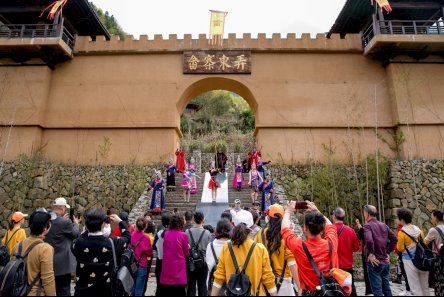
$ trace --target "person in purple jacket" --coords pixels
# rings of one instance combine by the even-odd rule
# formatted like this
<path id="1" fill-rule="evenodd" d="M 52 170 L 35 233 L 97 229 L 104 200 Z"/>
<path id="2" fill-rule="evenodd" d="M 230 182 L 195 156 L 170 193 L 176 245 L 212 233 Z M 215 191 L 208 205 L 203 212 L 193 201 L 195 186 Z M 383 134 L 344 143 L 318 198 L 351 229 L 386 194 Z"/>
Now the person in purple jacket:
<path id="1" fill-rule="evenodd" d="M 189 255 L 189 250 L 188 237 L 184 231 L 183 233 L 184 217 L 179 214 L 172 214 L 168 231 L 164 232 L 163 257 L 163 261 L 160 282 L 162 286 L 160 294 L 162 296 L 186 296 L 187 277 L 186 268 L 186 260 Z"/>
<path id="2" fill-rule="evenodd" d="M 378 213 L 376 207 L 367 204 L 364 208 L 364 218 L 366 222 L 364 226 L 364 235 L 366 259 L 369 279 L 373 294 L 376 296 L 392 296 L 389 280 L 390 274 L 390 268 L 389 255 L 393 252 L 397 242 L 397 238 L 394 232 L 385 224 L 377 220 L 376 217 Z"/>
<path id="3" fill-rule="evenodd" d="M 136 273 L 134 285 L 132 291 L 132 296 L 144 296 L 144 290 L 145 284 L 147 280 L 148 270 L 148 265 L 147 258 L 153 256 L 153 251 L 150 238 L 144 234 L 147 223 L 146 219 L 143 217 L 139 217 L 136 222 L 136 231 L 132 235 L 131 240 L 131 244 L 134 248 L 135 258 L 138 264 L 138 268 Z"/>

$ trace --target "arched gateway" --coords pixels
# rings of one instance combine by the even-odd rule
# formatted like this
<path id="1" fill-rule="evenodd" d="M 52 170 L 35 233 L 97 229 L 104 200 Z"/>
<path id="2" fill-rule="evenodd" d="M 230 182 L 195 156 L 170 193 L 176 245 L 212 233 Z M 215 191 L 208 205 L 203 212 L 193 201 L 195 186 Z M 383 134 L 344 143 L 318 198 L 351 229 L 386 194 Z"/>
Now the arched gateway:
<path id="1" fill-rule="evenodd" d="M 378 150 L 387 156 L 443 158 L 444 110 L 442 100 L 444 75 L 441 57 L 437 54 L 444 43 L 443 35 L 423 35 L 417 38 L 396 35 L 380 30 L 369 35 L 347 34 L 366 27 L 340 28 L 341 37 L 334 29 L 345 22 L 341 13 L 329 37 L 319 33 L 313 40 L 307 33 L 297 39 L 294 33 L 282 38 L 278 33 L 269 38 L 262 34 L 255 38 L 246 33 L 240 38 L 230 33 L 221 47 L 210 46 L 204 34 L 193 40 L 190 34 L 181 39 L 171 34 L 167 40 L 156 34 L 153 40 L 141 35 L 138 40 L 129 35 L 124 39 L 95 36 L 102 30 L 99 26 L 93 37 L 77 36 L 74 43 L 66 34 L 52 36 L 0 36 L 1 65 L 0 80 L 0 146 L 8 159 L 41 150 L 49 160 L 66 163 L 97 164 L 149 163 L 163 161 L 173 154 L 180 140 L 180 115 L 188 102 L 198 94 L 215 89 L 224 89 L 238 93 L 250 104 L 256 116 L 255 136 L 259 147 L 267 158 L 287 163 L 324 160 L 326 146 L 334 149 L 339 160 L 348 161 L 352 151 L 354 158 L 364 157 Z M 400 57 L 380 62 L 378 54 L 389 49 L 415 47 L 415 43 L 432 44 L 430 57 L 422 61 L 406 58 L 395 52 L 391 55 Z M 47 60 L 39 54 L 49 51 L 65 58 Z M 56 25 L 54 33 L 66 31 L 62 22 Z M 16 56 L 21 50 L 29 55 L 25 58 Z M 38 57 L 47 63 L 32 63 Z M 20 59 L 20 63 L 10 61 Z"/>

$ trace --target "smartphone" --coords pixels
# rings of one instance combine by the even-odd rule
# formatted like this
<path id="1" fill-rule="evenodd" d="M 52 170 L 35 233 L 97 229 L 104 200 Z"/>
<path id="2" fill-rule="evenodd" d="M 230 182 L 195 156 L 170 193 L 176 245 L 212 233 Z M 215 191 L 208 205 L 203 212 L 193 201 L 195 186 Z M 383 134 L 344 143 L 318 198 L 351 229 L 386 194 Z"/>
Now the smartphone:
<path id="1" fill-rule="evenodd" d="M 77 219 L 81 220 L 79 219 L 81 219 L 81 213 L 79 210 L 77 213 Z"/>
<path id="2" fill-rule="evenodd" d="M 110 218 L 111 212 L 110 208 L 109 210 L 108 208 L 106 215 L 107 213 L 107 219 L 105 221 L 106 224 L 110 224 L 111 222 Z"/>
<path id="3" fill-rule="evenodd" d="M 295 205 L 295 209 L 308 209 L 308 203 L 305 201 L 297 201 Z"/>
<path id="4" fill-rule="evenodd" d="M 74 220 L 75 210 L 72 208 L 70 208 L 69 213 L 69 217 L 72 222 L 74 222 Z"/>

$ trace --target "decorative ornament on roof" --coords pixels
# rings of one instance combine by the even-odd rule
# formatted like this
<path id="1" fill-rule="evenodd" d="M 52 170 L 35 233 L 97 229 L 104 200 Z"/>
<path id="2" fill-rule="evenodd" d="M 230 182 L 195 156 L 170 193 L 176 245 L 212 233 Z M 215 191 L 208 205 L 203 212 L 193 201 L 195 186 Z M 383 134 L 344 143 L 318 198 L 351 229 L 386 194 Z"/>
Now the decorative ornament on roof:
<path id="1" fill-rule="evenodd" d="M 377 3 L 380 8 L 381 6 L 381 9 L 383 9 L 388 13 L 390 13 L 392 10 L 392 8 L 389 2 L 387 1 L 389 0 L 376 0 Z M 374 1 L 372 0 L 371 1 L 372 5 L 374 5 Z"/>
<path id="2" fill-rule="evenodd" d="M 43 16 L 45 12 L 49 10 L 49 12 L 47 18 L 51 20 L 58 16 L 62 13 L 63 8 L 66 4 L 68 0 L 57 0 L 52 3 L 43 10 L 40 16 L 41 17 Z"/>

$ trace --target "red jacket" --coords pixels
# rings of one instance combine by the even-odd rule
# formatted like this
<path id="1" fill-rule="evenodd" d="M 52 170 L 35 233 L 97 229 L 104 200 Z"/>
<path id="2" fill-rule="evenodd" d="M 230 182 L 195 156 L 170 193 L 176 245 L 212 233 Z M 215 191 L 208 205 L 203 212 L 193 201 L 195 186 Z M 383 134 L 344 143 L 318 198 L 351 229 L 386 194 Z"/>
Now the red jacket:
<path id="1" fill-rule="evenodd" d="M 313 258 L 318 268 L 321 272 L 330 270 L 330 263 L 332 263 L 333 268 L 338 268 L 338 258 L 337 254 L 338 250 L 338 238 L 336 229 L 334 225 L 329 225 L 325 227 L 325 239 L 321 238 L 308 239 L 304 242 Z M 293 253 L 298 266 L 299 278 L 301 288 L 304 290 L 314 291 L 317 285 L 319 285 L 319 279 L 311 265 L 303 249 L 302 244 L 303 241 L 295 235 L 293 231 L 288 228 L 286 228 L 281 231 L 282 236 L 285 241 L 287 246 Z M 330 259 L 327 239 L 332 243 L 332 258 Z"/>
<path id="2" fill-rule="evenodd" d="M 339 268 L 344 269 L 349 269 L 353 268 L 353 261 L 354 263 L 353 253 L 359 251 L 359 244 L 357 236 L 355 232 L 352 228 L 348 226 L 344 226 L 343 230 L 340 235 L 339 232 L 344 223 L 339 222 L 335 224 L 338 232 L 338 248 Z"/>
<path id="3" fill-rule="evenodd" d="M 119 226 L 116 226 L 113 231 L 111 235 L 113 237 L 121 237 L 121 232 Z M 128 226 L 130 233 L 131 234 L 133 234 L 135 232 L 135 228 L 133 226 L 129 225 Z"/>
<path id="4" fill-rule="evenodd" d="M 398 225 L 397 234 L 396 232 L 396 236 L 397 238 L 399 233 L 403 227 L 402 225 Z M 395 253 L 398 254 L 397 244 L 396 246 L 395 244 Z"/>

